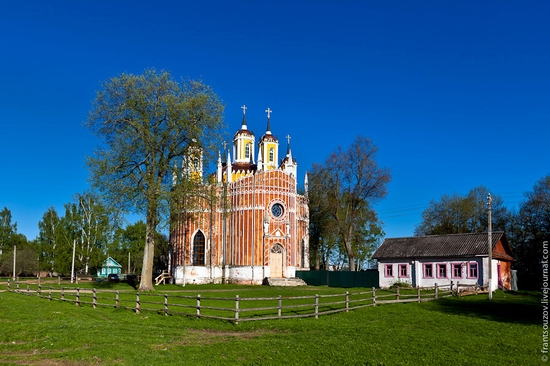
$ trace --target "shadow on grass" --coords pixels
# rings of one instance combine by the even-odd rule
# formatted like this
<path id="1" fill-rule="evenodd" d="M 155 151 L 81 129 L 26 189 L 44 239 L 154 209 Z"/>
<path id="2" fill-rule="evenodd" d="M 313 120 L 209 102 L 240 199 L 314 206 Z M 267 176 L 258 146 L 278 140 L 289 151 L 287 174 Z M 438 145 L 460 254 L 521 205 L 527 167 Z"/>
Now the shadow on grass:
<path id="1" fill-rule="evenodd" d="M 432 302 L 433 310 L 448 313 L 485 319 L 502 322 L 520 323 L 526 325 L 541 324 L 542 309 L 541 302 L 542 294 L 535 292 L 507 292 L 497 291 L 492 300 L 488 300 L 487 295 L 472 295 L 461 297 L 457 297 L 447 298 Z"/>

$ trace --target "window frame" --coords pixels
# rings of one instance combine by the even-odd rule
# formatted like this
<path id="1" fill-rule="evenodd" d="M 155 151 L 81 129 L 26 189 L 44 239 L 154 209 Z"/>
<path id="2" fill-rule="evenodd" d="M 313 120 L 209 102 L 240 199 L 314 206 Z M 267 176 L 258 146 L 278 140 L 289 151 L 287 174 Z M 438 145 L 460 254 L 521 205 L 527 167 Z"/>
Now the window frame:
<path id="1" fill-rule="evenodd" d="M 459 279 L 463 278 L 463 276 L 462 263 L 452 263 L 451 266 L 451 278 L 455 279 Z M 455 268 L 458 268 L 460 272 L 460 276 L 456 276 L 455 273 Z"/>
<path id="2" fill-rule="evenodd" d="M 384 276 L 388 278 L 393 278 L 393 264 L 385 264 L 384 267 Z"/>
<path id="3" fill-rule="evenodd" d="M 409 265 L 405 263 L 406 264 L 398 264 L 398 272 L 399 278 L 408 278 L 409 276 L 409 271 L 408 269 Z M 403 268 L 405 273 L 403 276 Z"/>
<path id="4" fill-rule="evenodd" d="M 439 263 L 436 265 L 437 273 L 437 278 L 448 278 L 447 273 L 447 263 Z M 440 269 L 443 269 L 444 273 L 444 275 L 441 275 L 440 273 Z"/>
<path id="5" fill-rule="evenodd" d="M 193 242 L 192 265 L 194 266 L 206 266 L 206 238 L 203 232 L 199 229 L 193 238 Z"/>
<path id="6" fill-rule="evenodd" d="M 477 262 L 469 262 L 468 265 L 468 273 L 467 271 L 468 278 L 475 279 L 479 278 L 479 266 Z M 475 276 L 472 276 L 471 273 L 472 269 L 474 269 L 475 267 Z"/>
<path id="7" fill-rule="evenodd" d="M 433 263 L 423 263 L 423 278 L 434 278 L 433 265 Z M 427 273 L 427 271 L 428 267 L 430 272 L 431 272 L 429 276 Z"/>

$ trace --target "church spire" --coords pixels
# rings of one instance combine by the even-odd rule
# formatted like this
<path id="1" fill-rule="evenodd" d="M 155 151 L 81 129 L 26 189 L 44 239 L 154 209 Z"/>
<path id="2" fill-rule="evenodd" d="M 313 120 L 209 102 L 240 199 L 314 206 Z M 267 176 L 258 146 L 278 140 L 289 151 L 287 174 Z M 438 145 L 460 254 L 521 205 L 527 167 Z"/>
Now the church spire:
<path id="1" fill-rule="evenodd" d="M 243 111 L 243 116 L 241 129 L 243 130 L 247 130 L 246 115 L 246 109 L 247 109 L 246 105 L 241 106 L 241 108 Z"/>
<path id="2" fill-rule="evenodd" d="M 270 116 L 272 112 L 272 110 L 268 107 L 265 111 L 267 114 L 267 125 L 266 134 L 271 134 L 270 125 Z"/>

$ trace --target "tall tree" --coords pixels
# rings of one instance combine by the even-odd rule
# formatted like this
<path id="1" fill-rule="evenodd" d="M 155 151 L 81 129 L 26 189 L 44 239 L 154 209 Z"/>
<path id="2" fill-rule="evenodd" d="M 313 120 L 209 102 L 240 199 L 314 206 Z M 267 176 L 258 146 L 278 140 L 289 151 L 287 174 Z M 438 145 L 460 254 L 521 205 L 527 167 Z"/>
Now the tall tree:
<path id="1" fill-rule="evenodd" d="M 93 185 L 98 188 L 113 205 L 145 214 L 146 238 L 139 291 L 154 291 L 152 283 L 154 256 L 155 234 L 162 217 L 169 209 L 172 198 L 171 184 L 173 177 L 181 175 L 182 162 L 190 145 L 199 141 L 203 151 L 208 152 L 211 145 L 221 134 L 223 106 L 218 97 L 210 88 L 199 81 L 188 81 L 176 82 L 168 72 L 151 69 L 141 75 L 123 74 L 101 84 L 103 89 L 98 92 L 86 125 L 103 140 L 103 144 L 88 161 Z"/>
<path id="2" fill-rule="evenodd" d="M 5 251 L 12 248 L 14 244 L 13 238 L 17 233 L 17 223 L 12 223 L 12 215 L 10 210 L 6 206 L 0 213 L 0 256 Z"/>
<path id="3" fill-rule="evenodd" d="M 422 222 L 415 228 L 415 234 L 419 236 L 424 235 L 439 235 L 461 233 L 483 232 L 487 230 L 488 226 L 488 217 L 487 198 L 489 194 L 489 190 L 483 186 L 479 186 L 471 189 L 467 194 L 463 196 L 456 194 L 441 196 L 440 201 L 432 200 L 429 207 L 424 210 L 422 214 Z M 505 230 L 508 222 L 510 214 L 504 205 L 504 201 L 500 195 L 492 195 L 492 216 L 493 230 Z"/>
<path id="4" fill-rule="evenodd" d="M 104 258 L 107 243 L 112 239 L 113 228 L 117 226 L 115 216 L 111 214 L 113 210 L 108 210 L 99 200 L 95 194 L 90 192 L 76 195 L 74 204 L 76 217 L 73 219 L 78 220 L 78 257 L 79 261 L 83 266 L 84 273 L 89 274 L 90 268 L 96 269 L 99 268 Z"/>
<path id="5" fill-rule="evenodd" d="M 60 218 L 54 207 L 49 207 L 38 224 L 39 230 L 39 234 L 37 239 L 40 255 L 40 269 L 46 270 L 52 273 L 57 270 L 56 265 L 56 252 L 58 243 L 59 227 Z"/>
<path id="6" fill-rule="evenodd" d="M 314 164 L 309 181 L 309 189 L 317 201 L 313 215 L 324 215 L 325 219 L 318 220 L 320 224 L 325 226 L 324 230 L 331 230 L 337 235 L 338 241 L 347 257 L 350 271 L 356 271 L 358 261 L 365 257 L 365 249 L 371 246 L 373 240 L 379 240 L 382 234 L 377 216 L 372 207 L 374 203 L 385 197 L 391 177 L 388 169 L 379 167 L 376 161 L 377 146 L 368 138 L 359 135 L 346 151 L 340 147 L 328 157 L 322 165 Z M 312 222 L 318 222 L 317 218 L 313 217 Z"/>
<path id="7" fill-rule="evenodd" d="M 550 242 L 550 175 L 547 175 L 535 183 L 532 191 L 525 193 L 525 200 L 519 206 L 519 211 L 514 215 L 514 219 L 509 234 L 513 252 L 515 258 L 514 267 L 518 272 L 518 287 L 522 289 L 540 289 L 542 282 L 542 273 L 543 269 L 540 263 L 544 264 L 543 246 L 545 241 Z"/>

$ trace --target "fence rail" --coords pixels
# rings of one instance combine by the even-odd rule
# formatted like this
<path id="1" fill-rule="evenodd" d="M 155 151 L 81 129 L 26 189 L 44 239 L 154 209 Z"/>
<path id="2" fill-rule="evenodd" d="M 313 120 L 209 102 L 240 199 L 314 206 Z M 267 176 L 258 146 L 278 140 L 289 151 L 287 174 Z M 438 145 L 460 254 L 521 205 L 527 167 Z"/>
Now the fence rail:
<path id="1" fill-rule="evenodd" d="M 285 297 L 281 296 L 260 298 L 254 297 L 203 297 L 199 294 L 194 296 L 112 291 L 104 290 L 58 287 L 16 282 L 8 282 L 7 291 L 44 298 L 49 300 L 73 303 L 77 306 L 91 305 L 94 309 L 100 306 L 132 310 L 139 315 L 143 310 L 166 315 L 180 315 L 201 318 L 209 318 L 237 323 L 249 321 L 311 317 L 319 318 L 319 316 L 385 304 L 429 301 L 457 294 L 461 285 L 451 283 L 450 285 L 411 289 L 398 288 L 391 290 L 384 290 L 373 288 L 369 291 L 322 295 Z"/>

